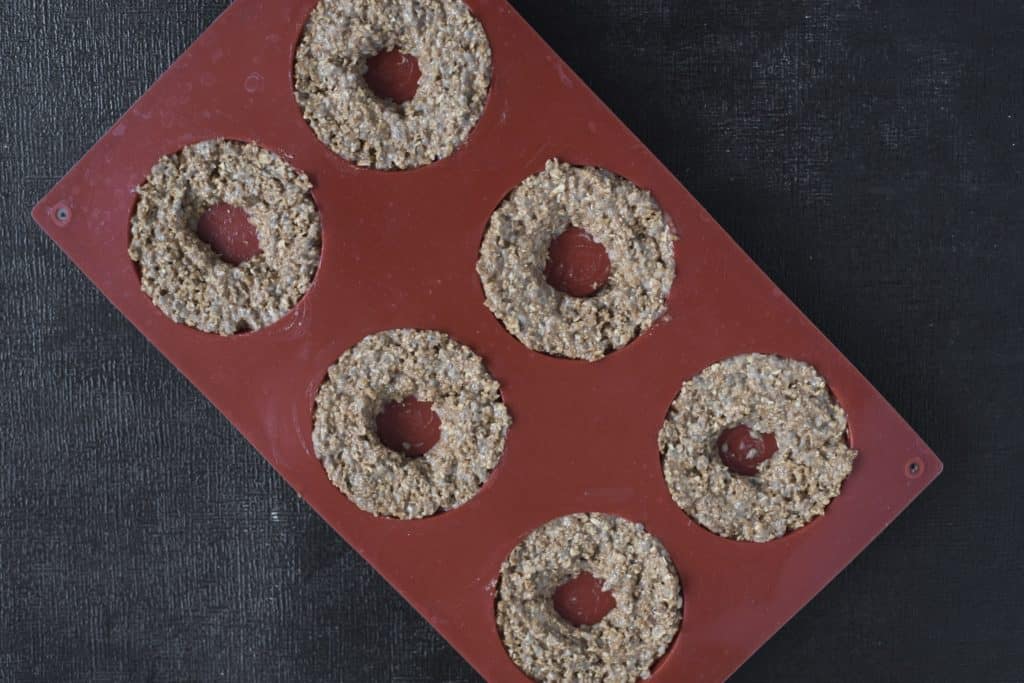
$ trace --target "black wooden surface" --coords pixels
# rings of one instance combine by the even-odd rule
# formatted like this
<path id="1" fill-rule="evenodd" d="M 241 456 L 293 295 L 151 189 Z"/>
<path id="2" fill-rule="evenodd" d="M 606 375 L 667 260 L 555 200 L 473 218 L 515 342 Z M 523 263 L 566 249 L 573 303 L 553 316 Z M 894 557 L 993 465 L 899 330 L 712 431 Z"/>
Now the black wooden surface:
<path id="1" fill-rule="evenodd" d="M 947 463 L 944 477 L 734 677 L 738 681 L 1024 681 L 1024 594 L 1021 587 L 1024 364 L 1022 121 L 1024 117 L 1024 13 L 1019 2 L 790 0 L 518 0 L 514 4 L 907 418 Z M 0 377 L 0 680 L 472 681 L 476 675 L 370 568 L 314 515 L 183 378 L 127 324 L 29 220 L 29 208 L 227 4 L 225 0 L 4 0 L 0 5 Z"/>

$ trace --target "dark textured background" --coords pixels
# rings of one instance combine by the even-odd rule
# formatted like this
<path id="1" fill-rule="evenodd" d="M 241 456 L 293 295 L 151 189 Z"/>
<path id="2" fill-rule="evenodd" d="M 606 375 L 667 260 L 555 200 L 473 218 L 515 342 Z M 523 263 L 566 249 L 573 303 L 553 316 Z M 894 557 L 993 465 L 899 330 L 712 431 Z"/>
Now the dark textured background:
<path id="1" fill-rule="evenodd" d="M 1024 681 L 1022 563 L 1024 337 L 1024 192 L 1024 10 L 1014 2 L 807 0 L 516 0 L 514 4 L 905 416 L 944 459 L 947 472 L 899 520 L 734 677 L 738 681 Z M 0 5 L 0 377 L 0 680 L 473 681 L 475 674 L 372 570 L 309 510 L 209 404 L 127 324 L 29 220 L 29 208 L 228 3 L 224 0 L 4 0 Z"/>

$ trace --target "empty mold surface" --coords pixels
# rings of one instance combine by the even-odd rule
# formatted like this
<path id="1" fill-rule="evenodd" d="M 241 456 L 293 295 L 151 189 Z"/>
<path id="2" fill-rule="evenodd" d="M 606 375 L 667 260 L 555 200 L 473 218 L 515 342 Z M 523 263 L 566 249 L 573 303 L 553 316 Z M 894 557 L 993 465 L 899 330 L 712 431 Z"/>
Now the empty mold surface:
<path id="1" fill-rule="evenodd" d="M 490 40 L 491 76 L 486 105 L 465 140 L 443 159 L 400 172 L 385 172 L 346 161 L 322 142 L 304 118 L 293 87 L 294 58 L 316 0 L 237 0 L 36 207 L 34 218 L 121 312 L 207 396 L 310 505 L 415 606 L 486 679 L 526 680 L 502 645 L 494 613 L 500 566 L 526 535 L 557 517 L 583 512 L 611 514 L 639 524 L 662 544 L 685 589 L 686 604 L 677 637 L 653 669 L 652 681 L 717 680 L 725 678 L 864 548 L 942 470 L 939 461 L 876 391 L 739 249 L 695 200 L 503 0 L 472 0 L 465 3 Z M 671 247 L 676 272 L 661 315 L 643 334 L 595 363 L 558 358 L 531 350 L 518 341 L 487 308 L 476 265 L 491 215 L 515 187 L 556 158 L 574 166 L 604 168 L 653 196 L 677 239 Z M 172 321 L 143 291 L 128 249 L 137 190 L 158 160 L 204 140 L 250 140 L 309 177 L 322 228 L 319 265 L 310 289 L 275 322 L 247 334 L 220 337 Z M 363 511 L 327 478 L 313 446 L 314 403 L 326 370 L 367 335 L 390 329 L 439 330 L 480 355 L 514 422 L 497 465 L 474 496 L 446 513 L 413 520 L 376 517 Z M 657 434 L 682 383 L 721 359 L 754 352 L 797 359 L 817 369 L 846 413 L 857 462 L 824 516 L 769 543 L 745 543 L 711 534 L 676 506 L 663 475 Z M 431 67 L 416 53 L 420 72 L 417 95 Z"/>

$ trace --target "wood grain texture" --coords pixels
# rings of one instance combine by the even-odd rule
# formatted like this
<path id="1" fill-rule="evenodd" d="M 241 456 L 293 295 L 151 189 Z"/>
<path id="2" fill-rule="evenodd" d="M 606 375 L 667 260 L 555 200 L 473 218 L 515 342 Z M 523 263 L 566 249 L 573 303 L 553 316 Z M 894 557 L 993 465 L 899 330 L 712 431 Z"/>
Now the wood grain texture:
<path id="1" fill-rule="evenodd" d="M 515 6 L 675 173 L 776 281 L 898 408 L 946 462 L 946 473 L 895 524 L 736 675 L 735 681 L 1020 680 L 1024 597 L 1018 575 L 1024 526 L 1020 497 L 1024 380 L 1024 285 L 1019 262 L 1024 253 L 1024 13 L 1019 2 L 884 1 L 674 2 L 667 0 L 517 0 Z M 0 368 L 6 390 L 0 393 L 0 681 L 473 681 L 474 673 L 371 569 L 313 514 L 184 379 L 119 316 L 29 220 L 29 208 L 227 5 L 225 0 L 8 0 L 0 5 L 0 317 Z"/>

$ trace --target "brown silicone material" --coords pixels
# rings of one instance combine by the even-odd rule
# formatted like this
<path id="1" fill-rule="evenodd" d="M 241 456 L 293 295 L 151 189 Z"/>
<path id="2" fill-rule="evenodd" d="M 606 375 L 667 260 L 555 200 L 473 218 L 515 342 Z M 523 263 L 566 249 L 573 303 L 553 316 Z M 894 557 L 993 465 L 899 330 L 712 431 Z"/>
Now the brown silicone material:
<path id="1" fill-rule="evenodd" d="M 411 171 L 389 172 L 356 168 L 324 147 L 303 120 L 291 88 L 292 55 L 314 0 L 237 0 L 34 209 L 33 217 L 120 311 L 203 392 L 314 509 L 381 573 L 487 680 L 524 681 L 502 646 L 494 619 L 495 588 L 501 562 L 524 535 L 555 517 L 573 512 L 607 511 L 643 523 L 669 550 L 684 586 L 683 624 L 674 644 L 655 669 L 653 681 L 715 681 L 729 675 L 881 532 L 939 474 L 942 464 L 886 401 L 752 262 L 675 178 L 599 100 L 504 0 L 468 0 L 492 41 L 494 72 L 487 108 L 465 146 L 445 160 Z M 510 190 L 552 158 L 607 168 L 652 191 L 677 231 L 677 275 L 664 318 L 628 346 L 596 363 L 553 358 L 529 350 L 508 334 L 487 308 L 474 265 L 489 216 Z M 258 142 L 311 176 L 323 223 L 323 255 L 315 283 L 300 303 L 276 325 L 226 339 L 171 322 L 142 291 L 127 250 L 136 190 L 158 158 L 198 141 L 219 137 Z M 456 510 L 417 522 L 373 517 L 357 508 L 328 481 L 310 443 L 314 397 L 331 363 L 368 333 L 404 326 L 442 330 L 478 352 L 500 384 L 513 421 L 502 460 L 480 493 Z M 851 439 L 860 454 L 839 498 L 811 525 L 765 545 L 719 538 L 689 519 L 673 502 L 663 479 L 656 435 L 681 383 L 715 361 L 747 352 L 773 353 L 809 362 L 821 372 L 848 413 Z"/>

